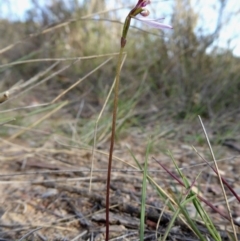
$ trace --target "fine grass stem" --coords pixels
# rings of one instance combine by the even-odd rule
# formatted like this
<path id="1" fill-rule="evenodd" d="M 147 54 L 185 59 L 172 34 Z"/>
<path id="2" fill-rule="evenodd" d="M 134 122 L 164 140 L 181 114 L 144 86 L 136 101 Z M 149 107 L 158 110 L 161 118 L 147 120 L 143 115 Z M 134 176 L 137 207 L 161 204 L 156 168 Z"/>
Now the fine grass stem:
<path id="1" fill-rule="evenodd" d="M 143 241 L 144 239 L 145 221 L 145 215 L 146 197 L 146 193 L 147 181 L 148 163 L 148 159 L 151 146 L 151 144 L 149 141 L 148 143 L 145 158 L 143 172 L 142 190 L 141 201 L 141 209 L 140 226 L 140 241 Z"/>
<path id="2" fill-rule="evenodd" d="M 200 122 L 205 135 L 210 152 L 215 165 L 216 173 L 218 177 L 222 191 L 226 204 L 226 205 L 228 212 L 230 220 L 234 235 L 236 241 L 238 240 L 234 223 L 230 208 L 227 197 L 223 184 L 223 183 L 218 167 L 217 163 L 212 147 L 209 139 L 208 136 L 207 132 L 200 116 L 198 116 Z"/>

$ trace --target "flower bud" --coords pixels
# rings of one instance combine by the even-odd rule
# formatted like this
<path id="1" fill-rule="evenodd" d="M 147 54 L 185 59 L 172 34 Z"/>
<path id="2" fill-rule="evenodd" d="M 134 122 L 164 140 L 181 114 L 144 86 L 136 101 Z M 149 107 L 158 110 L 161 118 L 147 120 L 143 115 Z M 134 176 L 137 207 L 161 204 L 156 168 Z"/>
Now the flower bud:
<path id="1" fill-rule="evenodd" d="M 144 7 L 148 5 L 148 3 L 149 5 L 151 1 L 149 0 L 139 0 L 138 5 L 137 3 L 137 7 Z"/>
<path id="2" fill-rule="evenodd" d="M 150 13 L 148 9 L 143 8 L 141 13 L 140 13 L 143 17 L 147 17 Z"/>

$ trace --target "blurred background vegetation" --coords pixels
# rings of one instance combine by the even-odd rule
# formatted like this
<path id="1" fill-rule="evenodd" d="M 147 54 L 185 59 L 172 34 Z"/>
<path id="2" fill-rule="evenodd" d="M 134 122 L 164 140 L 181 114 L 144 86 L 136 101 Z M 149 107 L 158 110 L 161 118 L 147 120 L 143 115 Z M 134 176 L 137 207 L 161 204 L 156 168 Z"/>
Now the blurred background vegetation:
<path id="1" fill-rule="evenodd" d="M 202 17 L 196 10 L 189 0 L 162 1 L 162 5 L 171 3 L 171 15 L 167 16 L 174 30 L 162 31 L 151 29 L 133 22 L 128 37 L 128 42 L 126 46 L 127 57 L 121 75 L 120 111 L 119 118 L 124 118 L 125 126 L 141 125 L 155 121 L 163 120 L 179 123 L 183 121 L 195 120 L 196 116 L 200 115 L 214 125 L 222 128 L 227 125 L 234 125 L 233 129 L 239 128 L 240 78 L 240 58 L 233 54 L 233 49 L 217 47 L 215 43 L 219 41 L 220 33 L 229 19 L 236 17 L 233 13 L 230 17 L 224 15 L 227 0 L 215 0 L 219 7 L 215 10 L 218 16 L 216 27 L 207 33 L 196 27 Z M 24 14 L 24 20 L 20 20 L 9 17 L 0 17 L 0 46 L 1 52 L 0 65 L 1 92 L 10 88 L 20 81 L 25 82 L 48 68 L 61 57 L 61 61 L 47 74 L 55 73 L 71 63 L 70 67 L 34 88 L 32 92 L 28 92 L 22 102 L 18 100 L 13 106 L 28 105 L 36 102 L 41 103 L 50 101 L 81 78 L 108 59 L 108 57 L 85 59 L 74 62 L 73 58 L 116 53 L 119 49 L 119 41 L 124 17 L 118 9 L 109 9 L 107 0 L 95 0 L 73 1 L 57 0 L 45 1 L 32 0 L 32 7 Z M 115 75 L 116 55 L 113 55 L 113 59 L 91 75 L 62 97 L 72 102 L 66 112 L 75 117 L 78 111 L 80 102 L 84 99 L 85 107 L 83 117 L 96 116 L 101 109 L 111 86 Z M 129 10 L 129 1 L 115 1 L 125 9 Z M 13 62 L 29 60 L 29 63 L 15 64 Z M 160 17 L 165 14 L 155 9 L 156 14 Z M 34 62 L 33 59 L 52 59 Z M 111 111 L 111 100 L 106 110 Z M 154 10 L 154 1 L 151 6 Z M 7 108 L 2 105 L 2 110 Z M 239 10 L 235 12 L 239 15 Z"/>

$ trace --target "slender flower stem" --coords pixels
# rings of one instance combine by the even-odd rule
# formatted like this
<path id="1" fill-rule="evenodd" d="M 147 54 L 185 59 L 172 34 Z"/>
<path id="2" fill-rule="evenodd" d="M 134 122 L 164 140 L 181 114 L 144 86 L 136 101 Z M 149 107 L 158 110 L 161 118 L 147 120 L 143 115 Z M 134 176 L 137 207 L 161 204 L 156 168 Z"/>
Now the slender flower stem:
<path id="1" fill-rule="evenodd" d="M 120 75 L 121 66 L 123 55 L 123 50 L 127 40 L 127 35 L 130 25 L 131 19 L 139 14 L 145 17 L 149 15 L 149 11 L 147 9 L 143 8 L 149 4 L 150 4 L 150 0 L 138 0 L 138 2 L 136 6 L 130 11 L 125 20 L 123 27 L 120 44 L 121 44 L 120 52 L 118 58 L 117 68 L 116 73 L 116 79 L 114 91 L 114 103 L 113 107 L 112 126 L 110 144 L 109 156 L 108 167 L 107 179 L 106 202 L 106 239 L 104 240 L 108 241 L 109 239 L 109 217 L 110 197 L 110 187 L 111 175 L 112 161 L 114 145 L 115 138 L 116 122 L 117 118 L 118 100 L 119 89 Z M 150 19 L 146 21 L 143 21 L 152 27 L 161 29 L 162 28 L 171 28 L 171 26 L 165 25 L 157 22 L 154 20 Z"/>
<path id="2" fill-rule="evenodd" d="M 113 107 L 112 126 L 111 134 L 110 147 L 109 153 L 108 170 L 107 177 L 106 204 L 106 239 L 104 240 L 108 241 L 109 239 L 109 217 L 110 197 L 110 185 L 111 175 L 112 161 L 114 145 L 115 137 L 116 121 L 117 117 L 118 101 L 119 88 L 120 76 L 120 72 L 123 55 L 123 51 L 124 47 L 121 47 L 118 59 L 116 74 L 116 80 L 114 88 L 114 103 Z"/>

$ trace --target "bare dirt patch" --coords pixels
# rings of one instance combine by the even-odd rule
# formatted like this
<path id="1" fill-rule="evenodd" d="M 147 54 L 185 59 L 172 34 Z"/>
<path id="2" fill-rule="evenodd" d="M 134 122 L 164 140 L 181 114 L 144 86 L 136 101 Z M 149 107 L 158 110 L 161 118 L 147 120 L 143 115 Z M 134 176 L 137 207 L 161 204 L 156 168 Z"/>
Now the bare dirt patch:
<path id="1" fill-rule="evenodd" d="M 51 139 L 41 147 L 30 147 L 19 140 L 14 143 L 3 141 L 1 147 L 1 195 L 0 200 L 1 204 L 0 235 L 3 240 L 63 240 L 104 240 L 105 226 L 105 191 L 108 144 L 101 145 L 96 152 L 91 192 L 89 192 L 91 157 L 92 147 L 85 148 L 70 146 L 62 141 L 61 145 L 55 137 Z M 119 141 L 115 150 L 112 178 L 111 193 L 111 238 L 121 237 L 120 240 L 137 240 L 139 224 L 142 176 L 141 172 L 135 169 L 136 165 L 128 150 L 130 148 L 140 163 L 144 162 L 146 140 L 145 136 L 137 136 L 132 134 L 123 140 Z M 196 155 L 190 146 L 168 140 L 160 140 L 158 146 L 153 148 L 151 156 L 153 156 L 168 168 L 172 169 L 173 165 L 170 157 L 159 148 L 161 142 L 165 142 L 165 147 L 169 149 L 187 177 L 192 180 L 202 171 L 200 177 L 197 182 L 196 187 L 203 196 L 225 212 L 225 205 L 218 181 L 212 171 L 205 165 L 200 165 L 204 162 Z M 146 233 L 146 240 L 156 240 L 156 236 L 163 235 L 166 227 L 173 214 L 166 209 L 163 213 L 159 227 L 156 226 L 165 202 L 159 198 L 153 187 L 149 184 L 147 190 Z M 222 146 L 215 146 L 216 150 L 221 150 L 224 154 L 219 162 L 219 167 L 223 175 L 239 194 L 239 175 L 240 158 L 236 152 Z M 160 167 L 151 157 L 149 163 L 149 174 L 163 189 L 174 194 L 184 192 Z M 184 223 L 179 218 L 170 233 L 169 240 L 197 240 Z M 225 228 L 230 229 L 229 222 L 213 212 L 206 207 L 217 225 L 222 229 L 222 237 L 228 240 Z M 239 204 L 229 195 L 230 203 L 234 218 L 239 218 L 240 214 Z M 196 148 L 207 158 L 207 147 L 200 146 Z M 189 211 L 195 218 L 195 209 L 189 205 Z M 206 233 L 206 228 L 199 222 L 199 229 Z"/>

